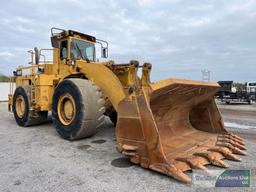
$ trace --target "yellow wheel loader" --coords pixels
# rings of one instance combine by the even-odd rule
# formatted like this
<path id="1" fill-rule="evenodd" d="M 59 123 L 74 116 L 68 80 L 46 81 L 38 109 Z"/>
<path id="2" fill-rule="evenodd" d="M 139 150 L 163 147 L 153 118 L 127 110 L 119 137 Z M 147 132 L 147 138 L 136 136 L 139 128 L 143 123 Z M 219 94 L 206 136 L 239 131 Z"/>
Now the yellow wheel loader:
<path id="1" fill-rule="evenodd" d="M 103 122 L 105 116 L 109 116 L 115 125 L 117 150 L 124 155 L 129 157 L 130 161 L 141 166 L 170 176 L 180 181 L 191 182 L 191 178 L 185 173 L 189 170 L 198 169 L 206 170 L 206 165 L 211 164 L 225 168 L 229 166 L 223 159 L 240 161 L 239 155 L 246 155 L 243 139 L 225 130 L 221 115 L 214 100 L 214 94 L 218 91 L 219 85 L 215 83 L 173 79 L 164 80 L 153 83 L 150 80 L 151 63 L 145 63 L 140 66 L 138 61 L 133 60 L 126 64 L 116 64 L 112 61 L 100 62 L 96 60 L 95 48 L 96 44 L 100 45 L 102 57 L 106 58 L 108 54 L 108 43 L 95 37 L 71 30 L 52 28 L 51 33 L 52 49 L 38 49 L 30 50 L 31 56 L 30 66 L 24 67 L 18 67 L 14 73 L 16 84 L 16 90 L 9 95 L 9 109 L 12 109 L 17 124 L 21 126 L 30 126 L 44 122 L 47 118 L 48 111 L 52 111 L 52 119 L 57 131 L 62 138 L 69 140 L 79 139 L 91 136 L 96 133 L 98 128 Z M 47 61 L 45 55 L 49 51 L 53 51 L 53 61 Z M 142 76 L 138 77 L 137 71 L 142 69 Z"/>

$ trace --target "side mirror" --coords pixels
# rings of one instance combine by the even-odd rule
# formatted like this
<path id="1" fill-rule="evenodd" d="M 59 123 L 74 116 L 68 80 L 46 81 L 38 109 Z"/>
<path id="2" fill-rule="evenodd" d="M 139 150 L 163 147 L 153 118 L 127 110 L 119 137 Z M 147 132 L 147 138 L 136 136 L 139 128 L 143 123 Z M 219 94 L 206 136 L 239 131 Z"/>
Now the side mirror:
<path id="1" fill-rule="evenodd" d="M 100 39 L 96 39 L 96 43 L 100 44 L 101 48 L 101 57 L 103 58 L 107 58 L 108 56 L 108 42 Z"/>
<path id="2" fill-rule="evenodd" d="M 107 58 L 108 56 L 108 42 L 103 40 L 97 39 L 96 38 L 96 43 L 100 44 L 101 46 L 101 57 L 103 58 Z"/>
<path id="3" fill-rule="evenodd" d="M 108 56 L 108 49 L 106 47 L 102 47 L 101 50 L 102 52 L 101 57 L 103 58 L 107 58 Z"/>
<path id="4" fill-rule="evenodd" d="M 13 71 L 13 75 L 16 76 L 22 76 L 22 70 L 15 70 L 17 71 Z"/>

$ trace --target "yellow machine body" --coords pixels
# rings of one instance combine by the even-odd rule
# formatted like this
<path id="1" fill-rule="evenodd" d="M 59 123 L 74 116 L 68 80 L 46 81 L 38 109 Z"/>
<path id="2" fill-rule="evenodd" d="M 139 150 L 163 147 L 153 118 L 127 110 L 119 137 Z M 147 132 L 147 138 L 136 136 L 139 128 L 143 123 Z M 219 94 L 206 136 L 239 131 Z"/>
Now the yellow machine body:
<path id="1" fill-rule="evenodd" d="M 97 40 L 91 36 L 68 30 L 63 30 L 63 32 L 52 35 L 53 49 L 53 60 L 51 63 L 44 60 L 39 62 L 34 59 L 36 53 L 31 51 L 31 66 L 25 67 L 18 67 L 15 73 L 16 77 L 16 87 L 29 87 L 29 111 L 51 111 L 54 101 L 54 92 L 61 82 L 68 79 L 84 79 L 89 81 L 96 85 L 102 93 L 101 97 L 104 101 L 105 116 L 113 113 L 117 113 L 116 130 L 116 140 L 117 150 L 123 154 L 129 157 L 132 162 L 146 168 L 169 175 L 183 182 L 190 182 L 191 178 L 184 172 L 193 169 L 207 169 L 204 165 L 211 164 L 221 167 L 229 167 L 223 160 L 224 158 L 239 161 L 241 159 L 234 154 L 245 155 L 245 151 L 244 143 L 241 138 L 227 131 L 224 126 L 223 120 L 214 100 L 214 94 L 218 91 L 219 85 L 215 83 L 173 79 L 168 79 L 153 83 L 150 80 L 151 63 L 144 63 L 141 67 L 137 61 L 132 61 L 127 64 L 116 64 L 112 61 L 104 62 L 88 61 L 82 58 L 73 60 L 71 58 L 71 42 L 75 39 L 95 44 Z M 74 106 L 74 100 L 70 99 L 64 106 L 65 111 L 67 117 L 74 115 L 79 106 Z M 62 60 L 60 56 L 60 43 L 65 40 L 67 43 L 67 57 Z M 25 105 L 19 97 L 15 103 L 16 111 L 22 114 Z M 13 92 L 9 96 L 9 108 L 14 105 L 14 101 Z M 140 68 L 143 76 L 139 77 L 137 73 Z M 41 49 L 37 55 L 42 56 L 42 52 L 46 49 Z"/>

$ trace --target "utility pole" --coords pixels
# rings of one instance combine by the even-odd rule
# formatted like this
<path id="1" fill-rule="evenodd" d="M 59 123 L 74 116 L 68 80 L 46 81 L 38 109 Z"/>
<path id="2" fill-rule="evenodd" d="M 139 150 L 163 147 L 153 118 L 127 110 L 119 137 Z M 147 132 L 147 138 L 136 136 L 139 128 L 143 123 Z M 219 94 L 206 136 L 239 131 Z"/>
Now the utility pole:
<path id="1" fill-rule="evenodd" d="M 200 71 L 202 72 L 202 81 L 204 81 L 209 82 L 210 80 L 210 73 L 211 71 L 204 69 Z"/>

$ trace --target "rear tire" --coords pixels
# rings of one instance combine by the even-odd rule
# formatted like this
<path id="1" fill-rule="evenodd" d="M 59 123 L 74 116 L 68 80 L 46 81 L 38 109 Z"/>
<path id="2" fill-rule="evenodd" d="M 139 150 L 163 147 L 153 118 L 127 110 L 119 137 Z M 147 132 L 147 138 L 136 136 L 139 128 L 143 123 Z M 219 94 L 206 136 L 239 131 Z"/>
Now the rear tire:
<path id="1" fill-rule="evenodd" d="M 57 131 L 60 136 L 65 139 L 70 140 L 80 139 L 94 135 L 96 132 L 98 127 L 103 123 L 104 119 L 103 113 L 105 112 L 104 104 L 104 100 L 101 98 L 102 94 L 98 87 L 88 80 L 75 78 L 73 79 L 68 79 L 61 81 L 56 88 L 53 96 L 52 109 L 52 117 Z"/>
<path id="2" fill-rule="evenodd" d="M 47 121 L 48 113 L 48 111 L 41 111 L 29 110 L 31 109 L 31 105 L 29 97 L 30 89 L 31 88 L 17 87 L 14 94 L 13 99 L 12 111 L 13 111 L 15 119 L 18 125 L 23 127 L 40 124 L 46 121 Z"/>

